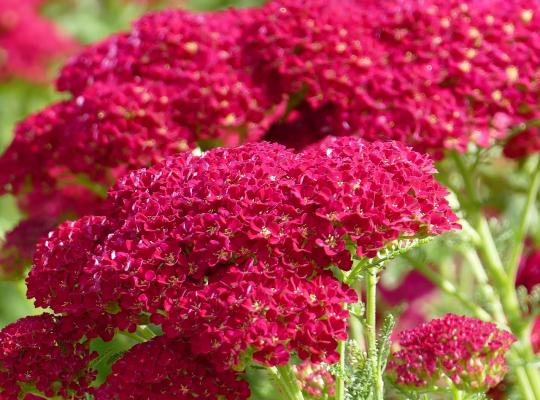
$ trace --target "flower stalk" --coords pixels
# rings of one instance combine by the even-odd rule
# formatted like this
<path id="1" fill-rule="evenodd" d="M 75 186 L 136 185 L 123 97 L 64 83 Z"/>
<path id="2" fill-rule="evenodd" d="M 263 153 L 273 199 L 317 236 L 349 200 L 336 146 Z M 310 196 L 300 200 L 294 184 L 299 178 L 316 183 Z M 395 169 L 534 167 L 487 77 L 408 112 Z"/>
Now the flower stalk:
<path id="1" fill-rule="evenodd" d="M 284 365 L 267 368 L 267 369 L 275 382 L 278 390 L 284 395 L 286 400 L 304 400 L 302 392 L 299 386 L 296 378 L 289 364 Z"/>
<path id="2" fill-rule="evenodd" d="M 366 331 L 367 339 L 367 343 L 368 361 L 371 365 L 373 377 L 373 400 L 383 400 L 384 393 L 384 389 L 382 377 L 382 372 L 378 360 L 377 332 L 376 323 L 376 302 L 378 277 L 376 268 L 367 268 L 364 273 L 366 286 L 366 313 L 367 327 Z"/>
<path id="3" fill-rule="evenodd" d="M 346 353 L 346 341 L 340 341 L 338 345 L 338 351 L 340 356 L 339 367 L 339 373 L 336 377 L 336 400 L 345 400 L 345 378 L 344 380 L 345 375 Z"/>

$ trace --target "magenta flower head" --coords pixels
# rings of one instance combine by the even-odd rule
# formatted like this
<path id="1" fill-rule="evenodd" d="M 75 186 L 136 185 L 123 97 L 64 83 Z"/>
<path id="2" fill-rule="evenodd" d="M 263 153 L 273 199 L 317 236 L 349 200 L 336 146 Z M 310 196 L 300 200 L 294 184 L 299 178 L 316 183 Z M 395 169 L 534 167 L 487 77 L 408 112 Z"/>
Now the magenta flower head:
<path id="1" fill-rule="evenodd" d="M 335 379 L 325 366 L 308 362 L 304 362 L 293 367 L 297 379 L 301 386 L 303 392 L 310 398 L 319 399 L 331 397 L 335 396 Z"/>
<path id="2" fill-rule="evenodd" d="M 461 390 L 472 392 L 485 392 L 501 382 L 508 369 L 504 356 L 516 339 L 511 333 L 497 328 L 495 324 L 484 322 L 477 319 L 452 314 L 448 314 L 440 319 L 434 319 L 414 329 L 403 331 L 399 338 L 399 350 L 394 353 L 389 361 L 388 368 L 395 377 L 398 384 L 414 387 L 444 387 L 451 383 Z"/>
<path id="3" fill-rule="evenodd" d="M 314 108 L 330 103 L 340 104 L 345 108 L 349 106 L 356 90 L 365 82 L 373 62 L 371 54 L 376 46 L 375 40 L 370 38 L 362 9 L 352 0 L 271 0 L 254 16 L 252 23 L 246 26 L 243 50 L 243 63 L 252 70 L 258 82 L 266 86 L 276 99 L 302 94 L 303 98 Z"/>
<path id="4" fill-rule="evenodd" d="M 190 354 L 189 345 L 180 339 L 172 340 L 165 337 L 158 337 L 148 342 L 137 345 L 124 354 L 122 358 L 113 365 L 112 370 L 105 383 L 96 390 L 94 394 L 96 400 L 130 400 L 145 399 L 168 400 L 176 399 L 181 400 L 245 400 L 249 398 L 250 392 L 248 383 L 240 379 L 239 373 L 231 371 L 216 371 L 207 359 Z"/>
<path id="5" fill-rule="evenodd" d="M 0 80 L 17 77 L 39 82 L 46 80 L 48 68 L 52 62 L 69 54 L 76 48 L 75 42 L 61 33 L 59 28 L 50 20 L 40 14 L 40 10 L 43 0 L 2 0 L 0 7 Z M 35 40 L 45 36 L 48 40 Z"/>
<path id="6" fill-rule="evenodd" d="M 60 396 L 64 398 L 83 399 L 95 375 L 88 367 L 90 361 L 95 357 L 81 341 L 81 337 L 70 318 L 56 317 L 50 314 L 43 314 L 39 316 L 32 316 L 21 319 L 0 331 L 0 399 L 16 399 L 28 392 L 40 393 L 48 397 Z"/>
<path id="7" fill-rule="evenodd" d="M 37 305 L 75 316 L 94 328 L 94 333 L 108 338 L 113 328 L 134 330 L 139 323 L 148 319 L 161 326 L 168 337 L 185 337 L 195 355 L 212 355 L 212 361 L 221 369 L 237 366 L 246 353 L 267 366 L 285 363 L 293 350 L 303 359 L 333 362 L 338 359 L 337 340 L 345 340 L 347 313 L 342 306 L 357 301 L 355 292 L 335 279 L 328 269 L 332 264 L 347 271 L 351 266 L 351 254 L 346 245 L 347 239 L 356 246 L 355 254 L 370 257 L 392 240 L 438 233 L 454 228 L 456 219 L 445 200 L 446 191 L 433 179 L 434 168 L 428 159 L 397 143 L 369 144 L 355 138 L 344 138 L 299 154 L 275 144 L 259 143 L 228 149 L 214 149 L 200 156 L 185 154 L 170 158 L 152 168 L 135 171 L 122 178 L 111 190 L 102 216 L 91 216 L 63 224 L 39 244 L 28 280 L 29 296 L 35 298 Z"/>
<path id="8" fill-rule="evenodd" d="M 380 111 L 372 114 L 376 126 L 389 134 L 393 131 L 418 148 L 434 151 L 450 148 L 463 150 L 471 143 L 481 146 L 489 146 L 499 140 L 507 138 L 510 128 L 537 118 L 540 110 L 537 103 L 538 90 L 536 66 L 539 60 L 536 44 L 540 37 L 540 15 L 538 1 L 484 1 L 432 0 L 420 2 L 405 2 L 390 0 L 382 8 L 366 7 L 372 19 L 373 32 L 385 50 L 382 67 L 388 78 L 376 81 L 368 92 Z M 515 153 L 514 144 L 510 144 L 507 154 Z M 370 118 L 370 114 L 364 113 L 361 118 Z"/>
<path id="9" fill-rule="evenodd" d="M 177 124 L 196 134 L 199 140 L 217 140 L 226 144 L 236 144 L 256 134 L 264 114 L 270 106 L 265 99 L 264 91 L 252 83 L 252 76 L 239 67 L 239 56 L 242 27 L 252 18 L 253 10 L 231 10 L 209 13 L 195 13 L 176 9 L 172 9 L 146 15 L 135 22 L 130 32 L 118 34 L 87 49 L 67 65 L 60 74 L 57 85 L 59 89 L 78 95 L 97 82 L 112 86 L 128 82 L 140 85 L 151 83 L 171 88 L 169 104 L 177 110 L 175 120 Z"/>

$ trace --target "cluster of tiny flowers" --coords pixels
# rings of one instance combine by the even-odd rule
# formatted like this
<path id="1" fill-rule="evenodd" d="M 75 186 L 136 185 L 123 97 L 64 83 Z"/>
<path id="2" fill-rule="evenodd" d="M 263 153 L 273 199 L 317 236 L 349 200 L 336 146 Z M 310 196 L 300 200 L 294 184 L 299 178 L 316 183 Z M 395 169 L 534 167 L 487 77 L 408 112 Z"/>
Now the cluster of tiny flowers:
<path id="1" fill-rule="evenodd" d="M 441 157 L 446 149 L 466 150 L 470 144 L 485 146 L 506 140 L 505 155 L 518 158 L 540 148 L 538 130 L 526 123 L 540 116 L 536 102 L 538 96 L 537 45 L 540 40 L 540 21 L 538 2 L 496 0 L 496 2 L 428 0 L 424 2 L 388 0 L 377 6 L 366 0 L 272 0 L 260 8 L 203 13 L 194 13 L 177 9 L 148 14 L 135 22 L 130 31 L 118 33 L 84 50 L 64 67 L 57 81 L 57 89 L 71 93 L 71 98 L 55 104 L 19 123 L 14 141 L 0 161 L 0 192 L 24 196 L 29 180 L 34 186 L 61 187 L 64 178 L 83 177 L 106 187 L 126 171 L 147 166 L 174 153 L 223 145 L 230 146 L 263 139 L 300 150 L 329 136 L 357 135 L 369 141 L 394 139 L 411 145 L 417 150 Z"/>
<path id="2" fill-rule="evenodd" d="M 39 316 L 32 316 L 21 319 L 0 331 L 0 399 L 16 399 L 28 392 L 42 394 L 49 398 L 57 396 L 72 399 L 84 399 L 95 374 L 88 370 L 88 364 L 96 355 L 90 352 L 85 344 L 80 343 L 80 335 L 69 318 L 57 317 L 50 314 L 43 314 Z M 32 398 L 27 395 L 24 399 Z"/>
<path id="3" fill-rule="evenodd" d="M 208 360 L 203 357 L 191 355 L 188 345 L 180 339 L 169 339 L 162 336 L 153 339 L 148 342 L 137 345 L 124 354 L 122 358 L 113 365 L 112 370 L 105 383 L 95 391 L 94 396 L 95 400 L 137 400 L 144 399 L 167 400 L 217 400 L 245 400 L 249 398 L 250 392 L 248 383 L 241 379 L 238 373 L 231 371 L 216 371 Z"/>
<path id="4" fill-rule="evenodd" d="M 132 31 L 115 35 L 96 45 L 90 47 L 69 63 L 62 71 L 57 82 L 59 90 L 71 92 L 75 97 L 100 81 L 110 87 L 129 82 L 143 86 L 150 84 L 169 90 L 168 100 L 172 108 L 169 112 L 177 125 L 192 132 L 199 141 L 219 139 L 220 143 L 234 144 L 253 136 L 252 130 L 263 129 L 260 125 L 269 106 L 262 90 L 253 84 L 251 77 L 238 67 L 239 43 L 243 27 L 251 18 L 253 11 L 249 10 L 241 11 L 229 10 L 216 13 L 195 13 L 179 10 L 168 10 L 146 15 L 134 23 Z"/>
<path id="5" fill-rule="evenodd" d="M 449 379 L 459 390 L 484 392 L 500 383 L 507 371 L 505 355 L 516 339 L 509 332 L 498 329 L 495 324 L 485 322 L 472 318 L 448 314 L 440 319 L 435 319 L 416 328 L 402 332 L 399 337 L 399 351 L 393 353 L 388 365 L 389 371 L 395 375 L 398 384 L 417 387 L 446 387 Z"/>
<path id="6" fill-rule="evenodd" d="M 298 380 L 305 395 L 316 399 L 323 398 L 323 395 L 333 397 L 335 393 L 335 380 L 332 374 L 323 365 L 310 363 L 311 362 L 304 362 L 293 367 L 294 372 Z"/>
<path id="7" fill-rule="evenodd" d="M 52 61 L 73 51 L 76 47 L 75 42 L 62 34 L 54 23 L 38 13 L 43 0 L 3 0 L 0 4 L 0 81 L 9 78 L 18 77 L 34 81 L 42 81 L 46 78 L 48 69 Z M 36 38 L 47 38 L 47 40 L 36 40 Z"/>
<path id="8" fill-rule="evenodd" d="M 195 355 L 211 355 L 217 369 L 230 368 L 238 364 L 246 352 L 263 365 L 277 365 L 288 361 L 291 351 L 314 362 L 338 360 L 337 341 L 346 339 L 347 313 L 342 306 L 357 301 L 355 292 L 337 281 L 325 267 L 335 265 L 347 271 L 352 266 L 347 240 L 354 246 L 356 255 L 371 257 L 389 242 L 396 239 L 437 234 L 456 227 L 456 219 L 445 200 L 446 191 L 433 179 L 432 161 L 397 143 L 368 143 L 359 139 L 341 138 L 299 154 L 276 144 L 260 143 L 229 149 L 214 149 L 199 157 L 187 153 L 170 158 L 150 169 L 142 169 L 128 174 L 111 189 L 103 216 L 92 216 L 65 223 L 39 244 L 28 280 L 28 294 L 40 306 L 71 315 L 92 328 L 92 333 L 107 337 L 113 328 L 133 330 L 145 318 L 161 326 L 168 337 L 185 337 Z"/>
<path id="9" fill-rule="evenodd" d="M 465 149 L 470 142 L 484 147 L 507 136 L 510 127 L 538 118 L 537 94 L 538 90 L 538 53 L 535 49 L 539 38 L 540 15 L 538 1 L 490 1 L 432 0 L 424 2 L 386 1 L 381 13 L 373 13 L 374 33 L 385 49 L 383 60 L 388 69 L 374 84 L 378 84 L 376 99 L 382 111 L 366 117 L 381 121 L 384 128 L 406 135 L 399 140 L 416 141 L 421 148 L 432 149 L 447 147 Z M 513 155 L 509 147 L 505 153 Z"/>

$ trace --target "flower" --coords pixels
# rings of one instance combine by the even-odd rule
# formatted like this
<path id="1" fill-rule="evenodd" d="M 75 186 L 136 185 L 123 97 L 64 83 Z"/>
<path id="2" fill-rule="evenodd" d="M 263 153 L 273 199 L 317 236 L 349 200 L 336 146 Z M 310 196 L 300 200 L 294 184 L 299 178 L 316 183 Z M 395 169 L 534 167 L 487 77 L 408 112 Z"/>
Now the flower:
<path id="1" fill-rule="evenodd" d="M 331 373 L 323 366 L 319 364 L 314 364 L 305 361 L 301 364 L 293 366 L 293 370 L 302 388 L 302 391 L 311 398 L 324 398 L 321 396 L 334 396 L 336 389 L 335 384 L 335 380 Z"/>
<path id="2" fill-rule="evenodd" d="M 414 329 L 404 331 L 400 334 L 398 351 L 394 352 L 388 364 L 388 368 L 395 376 L 398 384 L 416 387 L 424 387 L 447 386 L 449 379 L 459 390 L 472 391 L 485 391 L 501 382 L 508 369 L 505 360 L 505 354 L 516 340 L 514 336 L 508 332 L 497 328 L 495 324 L 484 322 L 477 319 L 452 314 L 448 314 L 440 319 L 434 319 Z"/>
<path id="3" fill-rule="evenodd" d="M 323 215 L 345 232 L 356 245 L 356 256 L 372 257 L 389 242 L 400 239 L 437 235 L 449 230 L 459 228 L 456 217 L 451 210 L 445 198 L 447 190 L 434 179 L 433 175 L 436 171 L 430 158 L 413 151 L 399 142 L 377 142 L 371 143 L 352 137 L 334 138 L 329 136 L 325 141 L 304 151 L 302 162 L 309 166 L 310 175 L 303 178 L 303 183 L 297 196 L 307 203 L 319 198 L 326 200 L 323 208 L 318 210 L 317 215 Z M 332 201 L 331 193 L 341 201 Z"/>
<path id="4" fill-rule="evenodd" d="M 171 340 L 163 336 L 155 338 L 148 342 L 136 345 L 124 354 L 122 358 L 113 365 L 112 370 L 105 383 L 94 392 L 96 400 L 125 400 L 148 399 L 165 400 L 169 399 L 188 400 L 192 399 L 211 400 L 217 399 L 230 400 L 239 400 L 248 399 L 250 394 L 248 383 L 242 380 L 237 372 L 229 371 L 217 371 L 213 369 L 208 359 L 191 354 L 188 345 L 181 339 Z"/>
<path id="5" fill-rule="evenodd" d="M 265 87 L 278 102 L 281 98 L 301 94 L 310 106 L 317 108 L 328 103 L 338 104 L 346 108 L 355 96 L 357 88 L 366 82 L 372 62 L 371 54 L 378 45 L 368 34 L 369 25 L 364 25 L 366 17 L 352 0 L 311 0 L 307 2 L 295 0 L 274 0 L 269 2 L 255 14 L 252 21 L 246 27 L 243 39 L 243 63 L 255 76 L 256 81 Z"/>
<path id="6" fill-rule="evenodd" d="M 39 7 L 43 1 L 37 0 L 3 0 L 0 6 L 0 80 L 16 77 L 21 77 L 36 82 L 42 82 L 46 77 L 48 68 L 51 62 L 72 52 L 76 46 L 75 42 L 63 34 L 53 22 L 39 14 Z M 48 40 L 35 40 L 45 36 Z"/>
<path id="7" fill-rule="evenodd" d="M 388 79 L 374 81 L 373 88 L 368 90 L 372 99 L 377 101 L 380 112 L 374 115 L 374 119 L 385 117 L 382 127 L 396 131 L 406 140 L 421 150 L 450 148 L 465 149 L 470 142 L 484 147 L 506 137 L 508 133 L 507 125 L 514 126 L 538 117 L 537 96 L 537 71 L 538 55 L 535 49 L 539 33 L 538 3 L 523 1 L 451 1 L 431 0 L 427 2 L 409 2 L 389 1 L 386 7 L 379 7 L 379 13 L 368 7 L 374 28 L 373 32 L 386 49 L 385 60 Z M 507 124 L 501 126 L 500 119 L 508 119 Z"/>
<path id="8" fill-rule="evenodd" d="M 88 364 L 95 356 L 82 341 L 73 325 L 74 321 L 64 317 L 56 317 L 50 314 L 43 314 L 39 316 L 32 316 L 21 319 L 0 331 L 0 395 L 4 398 L 15 399 L 24 394 L 26 390 L 36 390 L 48 397 L 60 396 L 68 398 L 83 399 L 95 374 L 88 369 Z"/>
<path id="9" fill-rule="evenodd" d="M 161 326 L 169 337 L 186 337 L 196 355 L 211 354 L 217 369 L 227 369 L 239 364 L 246 353 L 265 365 L 278 365 L 288 361 L 290 352 L 296 351 L 302 359 L 333 362 L 337 359 L 337 340 L 345 340 L 347 312 L 342 307 L 357 300 L 354 291 L 339 283 L 327 269 L 331 264 L 348 271 L 351 266 L 351 256 L 345 240 L 355 245 L 357 255 L 371 257 L 390 241 L 400 238 L 437 234 L 456 227 L 456 219 L 444 198 L 447 192 L 433 179 L 433 165 L 428 159 L 397 143 L 366 143 L 356 138 L 343 138 L 299 154 L 275 144 L 257 143 L 230 149 L 213 149 L 199 157 L 186 153 L 169 158 L 150 169 L 142 169 L 126 175 L 111 189 L 102 216 L 89 216 L 62 225 L 39 244 L 28 280 L 28 294 L 39 306 L 75 316 L 89 325 L 96 319 L 104 323 L 96 328 L 95 333 L 117 327 L 132 330 L 145 318 Z"/>
<path id="10" fill-rule="evenodd" d="M 210 13 L 196 13 L 172 9 L 145 15 L 135 22 L 131 32 L 118 34 L 87 49 L 64 67 L 58 79 L 57 88 L 78 95 L 87 87 L 99 82 L 109 85 L 116 85 L 125 81 L 144 86 L 147 82 L 171 87 L 171 105 L 178 110 L 176 124 L 194 133 L 201 140 L 218 140 L 222 143 L 236 144 L 251 137 L 264 127 L 260 126 L 270 105 L 266 102 L 264 92 L 251 82 L 251 76 L 238 67 L 238 56 L 243 24 L 250 20 L 253 12 L 249 10 L 232 10 Z"/>
<path id="11" fill-rule="evenodd" d="M 322 396 L 334 396 L 335 392 L 335 380 L 331 373 L 323 366 L 306 362 L 293 366 L 294 372 L 302 388 L 302 391 L 310 397 L 308 398 L 326 398 Z"/>
<path id="12" fill-rule="evenodd" d="M 106 187 L 112 183 L 114 177 L 126 169 L 138 168 L 159 161 L 169 154 L 188 149 L 193 146 L 193 140 L 187 130 L 176 125 L 173 120 L 167 87 L 129 84 L 116 87 L 96 84 L 75 99 L 62 101 L 30 117 L 18 125 L 14 140 L 0 160 L 4 172 L 1 182 L 4 187 L 15 193 L 19 193 L 24 183 L 30 178 L 34 188 L 51 186 L 56 187 L 74 175 L 81 174 Z"/>

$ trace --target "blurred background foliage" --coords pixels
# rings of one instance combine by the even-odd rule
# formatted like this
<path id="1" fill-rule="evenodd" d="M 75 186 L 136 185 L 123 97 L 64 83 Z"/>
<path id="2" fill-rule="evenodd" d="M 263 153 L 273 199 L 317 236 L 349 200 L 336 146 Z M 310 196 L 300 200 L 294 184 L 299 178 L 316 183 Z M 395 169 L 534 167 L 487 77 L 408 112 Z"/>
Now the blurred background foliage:
<path id="1" fill-rule="evenodd" d="M 244 7 L 262 4 L 264 0 L 168 0 L 164 1 L 152 0 L 55 0 L 43 2 L 42 14 L 54 21 L 65 34 L 74 38 L 83 45 L 97 41 L 115 32 L 128 28 L 131 21 L 150 10 L 168 7 L 182 7 L 198 11 L 211 10 L 229 7 Z M 54 92 L 53 84 L 55 75 L 65 60 L 57 60 L 50 68 L 47 79 L 43 82 L 38 83 L 16 78 L 0 81 L 0 154 L 11 141 L 13 129 L 17 121 L 29 114 L 62 97 L 61 93 Z M 14 282 L 0 282 L 0 328 L 23 316 L 36 313 L 31 303 L 25 299 L 25 290 L 24 281 Z M 8 196 L 0 196 L 0 238 L 19 221 L 20 215 L 12 198 Z"/>

